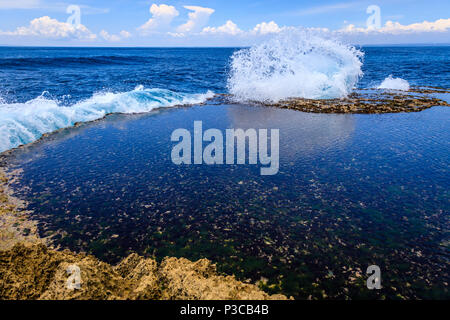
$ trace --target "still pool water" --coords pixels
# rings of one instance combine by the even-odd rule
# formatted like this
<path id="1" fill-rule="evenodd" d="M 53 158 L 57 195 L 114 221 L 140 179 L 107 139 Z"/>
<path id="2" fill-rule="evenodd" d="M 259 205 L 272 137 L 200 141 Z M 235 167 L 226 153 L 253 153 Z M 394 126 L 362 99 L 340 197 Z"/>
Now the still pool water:
<path id="1" fill-rule="evenodd" d="M 11 168 L 22 168 L 21 178 L 14 186 L 20 196 L 27 200 L 43 236 L 51 236 L 56 245 L 78 251 L 86 251 L 106 261 L 115 263 L 132 252 L 154 257 L 177 256 L 191 259 L 208 258 L 215 262 L 221 272 L 235 275 L 242 280 L 261 281 L 261 285 L 267 292 L 280 292 L 299 298 L 402 298 L 449 298 L 450 166 L 450 108 L 437 107 L 418 113 L 374 115 L 349 115 L 315 114 L 258 106 L 210 104 L 195 107 L 158 110 L 139 115 L 112 115 L 102 120 L 62 131 L 16 152 L 9 161 Z M 260 176 L 260 165 L 174 165 L 171 161 L 171 132 L 179 127 L 193 131 L 193 122 L 202 120 L 204 129 L 213 128 L 274 128 L 280 130 L 280 172 L 274 176 Z M 383 290 L 369 291 L 366 287 L 366 268 L 374 264 L 381 267 Z"/>

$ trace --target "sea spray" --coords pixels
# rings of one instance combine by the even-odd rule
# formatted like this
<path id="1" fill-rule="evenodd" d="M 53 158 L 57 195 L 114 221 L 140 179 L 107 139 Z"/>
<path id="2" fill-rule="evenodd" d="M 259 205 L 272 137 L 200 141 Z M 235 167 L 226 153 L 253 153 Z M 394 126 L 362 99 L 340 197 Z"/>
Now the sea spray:
<path id="1" fill-rule="evenodd" d="M 274 102 L 291 97 L 297 97 L 317 99 L 326 98 L 336 98 L 343 97 L 349 94 L 363 74 L 361 69 L 363 53 L 353 47 L 341 43 L 334 39 L 325 38 L 308 31 L 291 30 L 277 35 L 267 41 L 249 48 L 235 52 L 232 56 L 227 86 L 229 91 L 237 101 L 270 101 Z"/>
<path id="2" fill-rule="evenodd" d="M 215 95 L 210 91 L 205 94 L 191 94 L 179 93 L 163 89 L 145 89 L 139 85 L 135 90 L 119 93 L 106 92 L 94 94 L 91 98 L 81 101 L 71 106 L 62 106 L 60 102 L 49 97 L 47 93 L 24 103 L 10 103 L 0 102 L 0 152 L 37 140 L 45 133 L 49 133 L 59 129 L 72 126 L 78 122 L 86 122 L 99 119 L 110 113 L 139 113 L 148 112 L 156 108 L 201 103 Z"/>
<path id="3" fill-rule="evenodd" d="M 410 84 L 405 80 L 401 78 L 394 78 L 391 74 L 389 77 L 385 78 L 381 84 L 376 88 L 378 89 L 397 90 L 404 91 L 408 91 L 410 88 Z"/>

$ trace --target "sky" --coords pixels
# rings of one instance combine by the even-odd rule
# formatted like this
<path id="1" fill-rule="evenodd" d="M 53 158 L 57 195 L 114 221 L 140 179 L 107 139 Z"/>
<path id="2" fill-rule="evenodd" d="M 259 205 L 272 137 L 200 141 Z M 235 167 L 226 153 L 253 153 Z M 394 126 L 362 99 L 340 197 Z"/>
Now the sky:
<path id="1" fill-rule="evenodd" d="M 141 0 L 75 0 L 68 2 L 61 0 L 0 0 L 0 45 L 63 46 L 241 46 L 250 45 L 267 37 L 293 29 L 307 29 L 333 36 L 354 44 L 450 44 L 450 0 L 432 0 L 422 1 L 410 0 L 330 1 L 276 0 L 221 0 L 151 1 Z"/>

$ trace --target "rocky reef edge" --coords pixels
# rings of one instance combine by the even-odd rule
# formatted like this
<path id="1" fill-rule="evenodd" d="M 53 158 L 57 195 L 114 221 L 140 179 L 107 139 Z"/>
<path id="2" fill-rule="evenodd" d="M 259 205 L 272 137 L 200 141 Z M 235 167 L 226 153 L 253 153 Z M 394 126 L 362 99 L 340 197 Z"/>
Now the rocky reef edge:
<path id="1" fill-rule="evenodd" d="M 261 290 L 256 285 L 243 283 L 230 276 L 218 275 L 214 264 L 206 258 L 193 262 L 183 258 L 166 257 L 159 265 L 154 259 L 140 257 L 136 254 L 132 254 L 114 266 L 100 261 L 93 256 L 82 254 L 75 254 L 67 250 L 61 251 L 52 250 L 43 244 L 28 244 L 20 243 L 8 250 L 0 251 L 0 298 L 4 299 L 69 300 L 67 299 L 88 300 L 179 300 L 286 300 L 285 295 L 269 295 Z"/>

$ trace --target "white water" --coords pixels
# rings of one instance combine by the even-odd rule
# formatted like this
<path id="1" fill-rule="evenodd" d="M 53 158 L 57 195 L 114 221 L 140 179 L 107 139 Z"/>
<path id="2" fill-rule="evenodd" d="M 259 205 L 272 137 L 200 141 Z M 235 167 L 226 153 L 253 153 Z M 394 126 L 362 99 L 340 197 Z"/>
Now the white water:
<path id="1" fill-rule="evenodd" d="M 277 101 L 292 97 L 310 98 L 314 99 L 343 97 L 349 94 L 363 74 L 361 70 L 363 53 L 353 47 L 342 44 L 336 40 L 323 38 L 318 35 L 305 31 L 291 31 L 282 33 L 263 43 L 237 52 L 233 54 L 227 88 L 237 101 Z"/>
<path id="2" fill-rule="evenodd" d="M 380 89 L 395 90 L 408 91 L 410 88 L 409 82 L 401 78 L 393 78 L 391 74 L 390 76 L 385 79 L 384 80 L 377 88 Z"/>
<path id="3" fill-rule="evenodd" d="M 141 85 L 132 91 L 121 93 L 100 93 L 93 96 L 72 106 L 60 106 L 57 101 L 46 98 L 44 94 L 39 97 L 24 103 L 16 103 L 8 104 L 0 99 L 0 152 L 37 140 L 45 133 L 49 133 L 59 129 L 72 126 L 78 122 L 86 122 L 99 119 L 110 113 L 137 113 L 148 112 L 155 108 L 202 103 L 213 96 L 212 91 L 205 94 L 182 94 L 162 89 L 145 89 Z"/>

